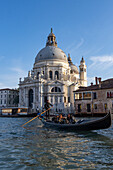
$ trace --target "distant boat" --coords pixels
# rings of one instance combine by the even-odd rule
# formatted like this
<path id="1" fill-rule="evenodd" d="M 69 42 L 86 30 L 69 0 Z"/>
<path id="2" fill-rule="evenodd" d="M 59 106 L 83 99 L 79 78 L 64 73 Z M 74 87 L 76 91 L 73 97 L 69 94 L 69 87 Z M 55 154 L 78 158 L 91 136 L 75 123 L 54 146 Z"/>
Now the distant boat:
<path id="1" fill-rule="evenodd" d="M 55 123 L 52 121 L 41 120 L 43 124 L 47 127 L 54 128 L 59 130 L 74 131 L 83 131 L 96 130 L 109 128 L 111 125 L 112 124 L 111 115 L 109 112 L 108 114 L 103 117 L 96 119 L 89 119 L 85 120 L 85 119 L 80 120 L 77 122 L 73 124 L 65 124 Z"/>
<path id="2" fill-rule="evenodd" d="M 0 117 L 33 117 L 37 116 L 37 113 L 28 113 L 28 108 L 26 107 L 9 107 L 7 108 L 2 108 L 2 113 L 1 111 Z"/>

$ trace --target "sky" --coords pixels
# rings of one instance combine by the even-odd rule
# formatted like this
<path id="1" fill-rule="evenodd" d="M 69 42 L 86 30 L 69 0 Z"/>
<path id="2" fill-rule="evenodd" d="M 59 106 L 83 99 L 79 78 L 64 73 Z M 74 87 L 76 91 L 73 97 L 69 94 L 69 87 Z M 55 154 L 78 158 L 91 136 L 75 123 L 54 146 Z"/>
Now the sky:
<path id="1" fill-rule="evenodd" d="M 113 78 L 113 0 L 0 0 L 0 88 L 17 88 L 20 76 L 22 79 L 28 75 L 28 71 L 32 69 L 36 56 L 41 49 L 45 47 L 46 43 L 46 39 L 50 32 L 52 27 L 57 40 L 58 46 L 60 48 L 65 52 L 67 56 L 69 52 L 73 62 L 79 69 L 79 67 L 81 58 L 84 57 L 87 67 L 88 86 L 92 82 L 94 82 L 94 77 L 101 77 L 103 81 L 106 79 Z"/>

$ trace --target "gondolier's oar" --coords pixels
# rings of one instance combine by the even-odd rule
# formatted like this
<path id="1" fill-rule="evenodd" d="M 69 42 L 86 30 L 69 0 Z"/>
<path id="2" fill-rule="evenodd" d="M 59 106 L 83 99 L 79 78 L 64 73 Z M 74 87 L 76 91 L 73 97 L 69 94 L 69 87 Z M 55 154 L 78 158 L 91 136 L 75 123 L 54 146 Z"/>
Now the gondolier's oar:
<path id="1" fill-rule="evenodd" d="M 49 108 L 38 115 L 24 124 L 21 126 L 23 127 L 27 124 L 34 120 L 35 119 L 40 116 L 44 113 L 51 109 L 53 106 Z"/>

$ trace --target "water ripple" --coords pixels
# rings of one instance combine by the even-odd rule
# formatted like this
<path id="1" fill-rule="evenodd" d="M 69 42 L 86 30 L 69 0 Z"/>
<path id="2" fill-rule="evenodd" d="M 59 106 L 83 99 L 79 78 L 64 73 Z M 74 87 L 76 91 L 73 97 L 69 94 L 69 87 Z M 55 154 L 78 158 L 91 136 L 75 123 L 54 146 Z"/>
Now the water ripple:
<path id="1" fill-rule="evenodd" d="M 1 129 L 0 132 L 0 169 L 29 169 L 38 169 L 42 170 L 51 169 L 58 169 L 56 170 L 66 169 L 113 169 L 113 130 L 113 126 L 109 129 L 90 132 L 79 133 L 69 132 L 60 132 L 56 130 L 47 129 L 43 127 L 39 120 L 36 120 L 27 125 L 25 129 L 20 126 L 28 121 L 28 118 L 23 119 L 21 118 L 9 118 L 11 119 L 5 118 L 0 118 Z"/>

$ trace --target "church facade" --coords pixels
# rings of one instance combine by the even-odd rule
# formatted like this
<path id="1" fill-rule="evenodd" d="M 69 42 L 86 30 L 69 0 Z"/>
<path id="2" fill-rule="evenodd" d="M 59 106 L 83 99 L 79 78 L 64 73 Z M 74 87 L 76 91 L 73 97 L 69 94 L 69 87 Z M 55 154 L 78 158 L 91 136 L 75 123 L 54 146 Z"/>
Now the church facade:
<path id="1" fill-rule="evenodd" d="M 41 111 L 44 107 L 44 105 L 47 99 L 49 102 L 53 104 L 54 107 L 51 110 L 51 112 L 56 113 L 73 113 L 74 111 L 74 95 L 73 91 L 77 90 L 79 86 L 87 86 L 87 78 L 85 60 L 84 62 L 83 56 L 80 63 L 79 70 L 78 69 L 73 63 L 69 54 L 68 53 L 68 58 L 66 55 L 61 49 L 57 47 L 56 37 L 53 33 L 52 29 L 51 28 L 51 32 L 47 38 L 46 47 L 45 47 L 41 50 L 40 50 L 35 59 L 34 65 L 32 70 L 28 72 L 28 76 L 24 78 L 24 80 L 23 81 L 20 77 L 19 84 L 19 106 L 31 108 L 31 109 L 34 113 L 38 107 Z"/>

